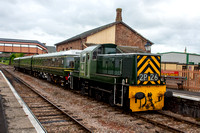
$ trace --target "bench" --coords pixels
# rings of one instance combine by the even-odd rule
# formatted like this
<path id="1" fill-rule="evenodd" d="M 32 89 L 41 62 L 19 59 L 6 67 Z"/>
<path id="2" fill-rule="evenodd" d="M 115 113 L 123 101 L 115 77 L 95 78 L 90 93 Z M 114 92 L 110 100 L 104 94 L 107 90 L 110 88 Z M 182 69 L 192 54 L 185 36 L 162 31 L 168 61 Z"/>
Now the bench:
<path id="1" fill-rule="evenodd" d="M 183 90 L 183 84 L 185 80 L 186 82 L 187 78 L 186 77 L 176 76 L 163 76 L 166 82 L 166 80 L 169 80 L 176 81 L 177 83 L 178 89 Z"/>

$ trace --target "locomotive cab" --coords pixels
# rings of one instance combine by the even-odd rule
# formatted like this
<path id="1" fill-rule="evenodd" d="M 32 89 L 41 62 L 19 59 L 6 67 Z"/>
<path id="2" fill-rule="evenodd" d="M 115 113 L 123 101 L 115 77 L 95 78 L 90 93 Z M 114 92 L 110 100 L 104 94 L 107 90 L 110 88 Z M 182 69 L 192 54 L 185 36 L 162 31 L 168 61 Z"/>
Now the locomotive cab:
<path id="1" fill-rule="evenodd" d="M 97 60 L 98 55 L 105 54 L 113 54 L 122 53 L 122 51 L 116 47 L 118 46 L 114 44 L 103 44 L 101 45 L 97 45 L 91 46 L 83 50 L 80 55 L 80 77 L 86 78 L 90 78 L 91 75 L 96 73 L 97 71 L 97 64 L 98 58 Z"/>

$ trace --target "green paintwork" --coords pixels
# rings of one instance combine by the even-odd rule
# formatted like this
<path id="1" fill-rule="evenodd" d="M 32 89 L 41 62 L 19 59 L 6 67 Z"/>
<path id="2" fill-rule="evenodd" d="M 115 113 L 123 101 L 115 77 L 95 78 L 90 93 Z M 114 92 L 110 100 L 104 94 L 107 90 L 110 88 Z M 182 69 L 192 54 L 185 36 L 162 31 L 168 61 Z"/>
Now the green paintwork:
<path id="1" fill-rule="evenodd" d="M 32 61 L 31 62 L 32 56 L 28 56 L 30 57 L 22 57 L 19 62 L 20 62 L 19 66 L 21 66 L 19 67 L 30 71 L 31 69 L 32 71 L 32 65 L 31 67 Z"/>
<path id="2" fill-rule="evenodd" d="M 73 67 L 71 67 L 67 66 L 68 57 L 69 58 L 73 60 L 74 59 L 70 57 L 72 56 L 58 56 L 56 57 L 47 57 L 33 58 L 33 71 L 36 71 L 48 73 L 61 76 L 65 76 L 68 75 L 71 70 L 73 70 Z"/>
<path id="3" fill-rule="evenodd" d="M 186 63 L 188 66 L 189 62 L 189 54 L 187 52 L 186 57 Z"/>
<path id="4" fill-rule="evenodd" d="M 120 69 L 121 69 L 119 65 L 120 60 L 117 60 L 117 61 L 114 65 L 112 61 L 116 62 L 115 61 L 115 56 L 112 58 L 107 58 L 100 55 L 108 54 L 112 54 L 121 53 L 121 52 L 117 47 L 116 45 L 112 44 L 103 44 L 101 45 L 97 45 L 89 47 L 82 51 L 80 57 L 80 63 L 75 63 L 75 72 L 72 73 L 73 76 L 77 77 L 77 76 L 81 78 L 88 79 L 96 81 L 100 81 L 106 83 L 114 84 L 115 80 L 114 82 L 115 78 L 118 82 L 119 79 L 121 82 L 121 76 Z M 105 62 L 108 62 L 108 64 L 105 64 Z M 79 71 L 79 76 L 78 74 Z"/>
<path id="5" fill-rule="evenodd" d="M 148 55 L 155 56 L 155 54 L 141 53 L 143 54 L 135 53 L 121 53 L 120 49 L 119 51 L 116 45 L 112 44 L 100 44 L 102 45 L 97 45 L 89 47 L 82 51 L 80 55 L 80 62 L 75 63 L 75 72 L 71 73 L 73 74 L 71 75 L 79 78 L 91 80 L 105 83 L 114 84 L 121 84 L 123 79 L 124 80 L 126 84 L 133 85 L 137 85 L 137 56 L 140 55 Z"/>
<path id="6" fill-rule="evenodd" d="M 101 45 L 97 45 L 89 47 L 82 51 L 80 56 L 80 60 L 79 75 L 82 78 L 90 79 L 93 78 L 89 76 L 93 75 L 97 73 L 97 66 L 98 64 L 97 59 L 98 61 L 97 57 L 99 57 L 96 55 L 105 54 L 110 54 L 118 52 L 122 52 L 120 50 L 116 48 L 116 45 L 112 44 L 105 44 Z"/>
<path id="7" fill-rule="evenodd" d="M 45 73 L 52 74 L 55 76 L 67 76 L 71 73 L 70 72 L 74 70 L 74 57 L 79 55 L 80 51 L 81 50 L 72 50 L 72 51 L 54 52 L 56 53 L 43 54 L 39 55 L 29 56 L 17 58 L 13 61 L 15 61 L 15 65 L 14 66 L 22 69 L 29 70 L 35 72 L 40 72 Z"/>

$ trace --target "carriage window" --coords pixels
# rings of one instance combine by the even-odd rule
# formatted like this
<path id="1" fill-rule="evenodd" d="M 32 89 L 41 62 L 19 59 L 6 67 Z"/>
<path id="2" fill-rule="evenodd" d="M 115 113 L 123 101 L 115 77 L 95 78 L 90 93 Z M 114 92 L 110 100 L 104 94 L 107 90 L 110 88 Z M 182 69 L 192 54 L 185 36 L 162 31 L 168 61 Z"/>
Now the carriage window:
<path id="1" fill-rule="evenodd" d="M 67 61 L 66 68 L 74 68 L 74 58 L 72 57 L 67 57 Z"/>
<path id="2" fill-rule="evenodd" d="M 86 54 L 83 54 L 81 58 L 81 62 L 85 62 L 85 60 Z"/>
<path id="3" fill-rule="evenodd" d="M 59 58 L 58 59 L 58 65 L 60 68 L 63 64 L 63 58 L 61 57 Z"/>

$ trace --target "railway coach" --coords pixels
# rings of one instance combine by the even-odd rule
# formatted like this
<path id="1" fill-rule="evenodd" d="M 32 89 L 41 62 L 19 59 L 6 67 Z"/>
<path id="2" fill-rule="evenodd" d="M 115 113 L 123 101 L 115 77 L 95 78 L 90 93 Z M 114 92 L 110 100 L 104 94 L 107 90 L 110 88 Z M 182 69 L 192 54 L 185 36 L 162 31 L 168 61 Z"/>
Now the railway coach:
<path id="1" fill-rule="evenodd" d="M 23 71 L 24 72 L 32 74 L 37 77 L 45 78 L 49 81 L 50 81 L 61 84 L 63 86 L 69 86 L 69 80 L 70 72 L 73 71 L 74 67 L 74 57 L 79 55 L 81 51 L 82 50 L 68 50 L 70 51 L 65 51 L 53 53 L 37 55 L 24 57 L 15 58 L 14 61 L 14 65 L 15 69 L 18 69 Z"/>
<path id="2" fill-rule="evenodd" d="M 111 44 L 103 44 L 92 46 L 87 48 L 81 52 L 80 57 L 75 57 L 75 69 L 71 73 L 71 82 L 70 87 L 73 89 L 80 88 L 82 93 L 90 96 L 100 100 L 101 99 L 107 100 L 111 105 L 115 105 L 130 109 L 134 112 L 140 111 L 155 110 L 161 110 L 164 105 L 164 97 L 170 96 L 173 94 L 170 92 L 166 92 L 166 86 L 164 82 L 161 77 L 161 59 L 160 55 L 155 54 L 139 53 L 131 53 L 127 54 L 123 53 L 118 49 L 117 45 Z"/>
<path id="3" fill-rule="evenodd" d="M 27 56 L 25 57 L 21 57 L 15 58 L 13 62 L 14 68 L 18 70 L 22 70 L 24 72 L 28 72 L 29 74 L 32 70 L 32 57 L 34 56 Z"/>
<path id="4" fill-rule="evenodd" d="M 68 50 L 70 51 L 65 51 L 52 53 L 48 54 L 44 54 L 33 56 L 32 61 L 32 71 L 34 76 L 38 77 L 47 78 L 48 81 L 53 81 L 53 82 L 61 84 L 61 86 L 64 86 L 69 84 L 69 80 L 70 72 L 73 71 L 74 67 L 74 57 L 79 55 L 81 51 L 82 50 Z"/>

